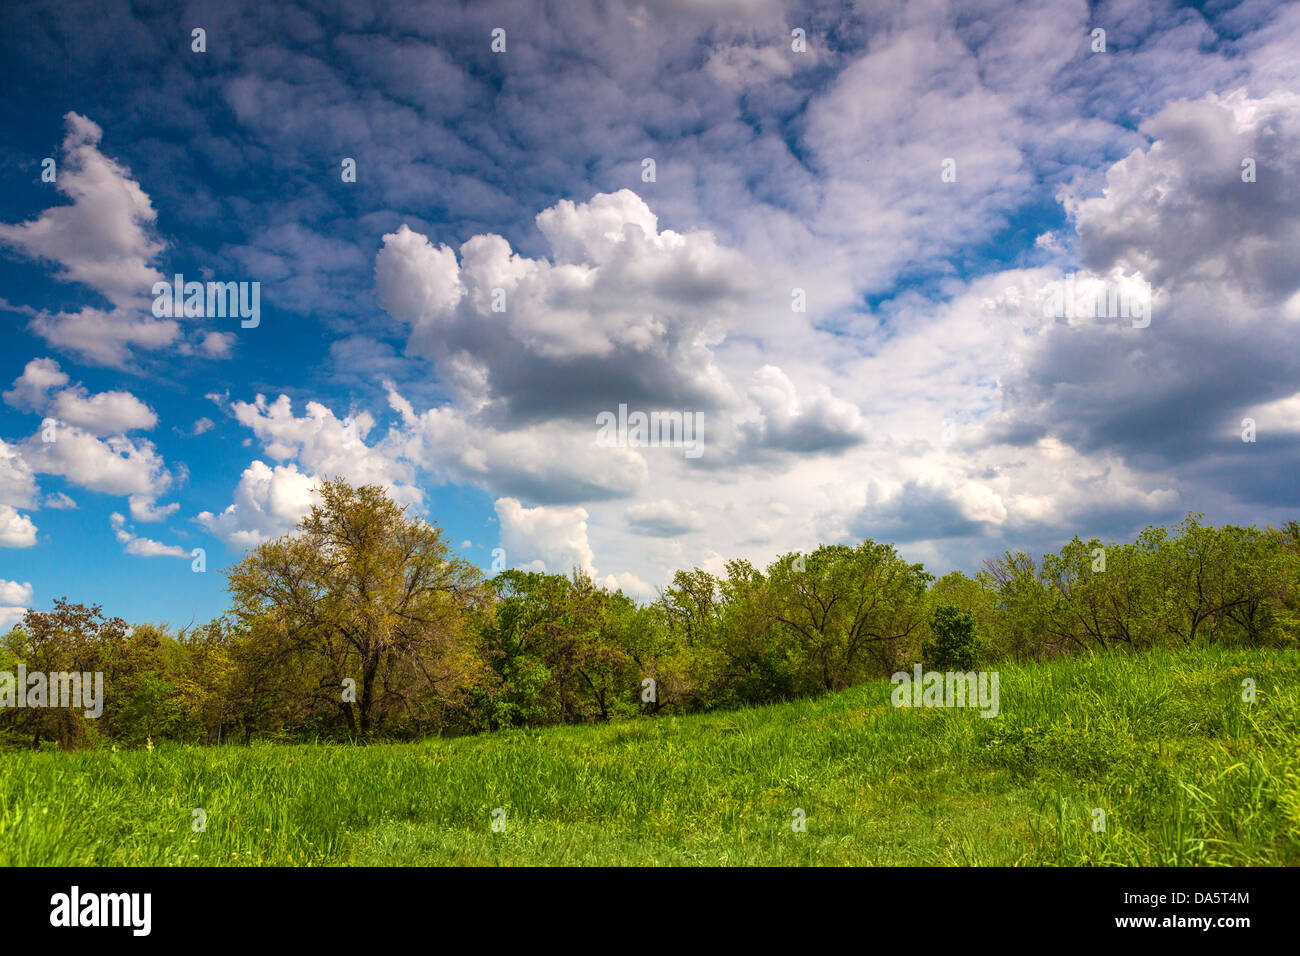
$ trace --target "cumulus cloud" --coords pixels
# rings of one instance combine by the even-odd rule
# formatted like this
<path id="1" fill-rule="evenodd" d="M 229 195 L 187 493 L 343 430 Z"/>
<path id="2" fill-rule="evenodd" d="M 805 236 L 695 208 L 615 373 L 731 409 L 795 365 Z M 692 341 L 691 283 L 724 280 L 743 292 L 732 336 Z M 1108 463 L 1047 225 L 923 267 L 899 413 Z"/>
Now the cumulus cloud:
<path id="1" fill-rule="evenodd" d="M 207 332 L 202 335 L 196 348 L 197 353 L 210 358 L 219 359 L 229 358 L 232 353 L 235 339 L 234 333 Z"/>
<path id="2" fill-rule="evenodd" d="M 1152 141 L 1109 168 L 1103 194 L 1083 199 L 1065 192 L 1066 207 L 1075 219 L 1085 264 L 1100 272 L 1119 264 L 1144 274 L 1158 287 L 1213 284 L 1233 286 L 1273 304 L 1291 295 L 1300 285 L 1295 263 L 1300 241 L 1300 159 L 1300 93 L 1281 91 L 1253 99 L 1243 87 L 1222 96 L 1212 93 L 1200 99 L 1173 102 L 1139 127 Z"/>
<path id="3" fill-rule="evenodd" d="M 157 415 L 143 402 L 129 392 L 116 390 L 92 394 L 82 385 L 68 386 L 69 378 L 54 359 L 44 358 L 29 361 L 23 371 L 3 397 L 8 404 L 24 410 L 48 414 L 63 423 L 74 426 L 96 436 L 125 433 L 134 430 L 150 430 L 157 424 Z"/>
<path id="4" fill-rule="evenodd" d="M 197 516 L 198 522 L 213 535 L 230 544 L 242 547 L 252 547 L 287 533 L 310 512 L 318 483 L 316 479 L 299 471 L 295 464 L 270 466 L 256 459 L 243 471 L 234 495 L 234 502 L 218 515 L 205 510 Z"/>
<path id="5" fill-rule="evenodd" d="M 31 583 L 4 580 L 0 578 L 0 604 L 15 605 L 25 605 L 30 604 L 33 594 L 33 589 Z"/>
<path id="6" fill-rule="evenodd" d="M 566 199 L 538 214 L 535 222 L 551 249 L 553 259 L 530 259 L 516 254 L 504 238 L 490 234 L 475 235 L 461 246 L 459 263 L 454 252 L 405 227 L 386 236 L 376 259 L 375 276 L 381 302 L 391 315 L 410 326 L 410 351 L 435 360 L 465 398 L 511 422 L 592 415 L 620 404 L 689 409 L 716 407 L 733 399 L 729 387 L 714 362 L 710 347 L 721 339 L 726 319 L 734 317 L 754 283 L 754 267 L 739 253 L 724 246 L 708 231 L 681 233 L 663 229 L 645 202 L 627 189 L 576 204 Z"/>
<path id="7" fill-rule="evenodd" d="M 412 483 L 414 471 L 398 455 L 400 448 L 394 435 L 368 446 L 365 440 L 375 426 L 375 419 L 367 411 L 341 419 L 321 402 L 307 402 L 303 416 L 295 416 L 289 396 L 281 395 L 274 403 L 259 394 L 252 403 L 235 402 L 230 406 L 236 420 L 253 431 L 269 456 L 279 461 L 293 460 L 312 474 L 332 477 L 341 476 L 356 484 L 377 484 L 385 488 L 399 503 L 419 505 L 423 498 L 423 492 Z"/>
<path id="8" fill-rule="evenodd" d="M 119 513 L 112 513 L 109 519 L 118 542 L 124 545 L 124 550 L 129 554 L 142 557 L 156 557 L 163 556 L 170 557 L 189 558 L 191 553 L 178 546 L 169 546 L 148 538 L 138 536 L 129 527 L 124 516 Z"/>
<path id="9" fill-rule="evenodd" d="M 20 513 L 13 507 L 6 505 L 0 505 L 0 547 L 25 548 L 34 546 L 37 539 L 36 535 L 37 531 L 36 527 L 29 517 Z"/>
<path id="10" fill-rule="evenodd" d="M 83 388 L 62 390 L 55 398 L 51 412 L 57 419 L 96 435 L 123 434 L 128 431 L 152 429 L 157 423 L 157 415 L 142 401 L 126 391 L 110 391 L 91 395 Z"/>
<path id="11" fill-rule="evenodd" d="M 489 490 L 548 504 L 598 500 L 631 495 L 647 480 L 646 461 L 632 448 L 597 448 L 594 420 L 589 431 L 580 431 L 562 422 L 498 429 L 481 423 L 451 406 L 441 406 L 419 413 L 394 389 L 389 388 L 389 403 L 402 416 L 401 455 L 447 480 L 473 482 Z"/>
<path id="12" fill-rule="evenodd" d="M 36 542 L 37 528 L 29 517 L 19 512 L 18 508 L 31 508 L 37 506 L 38 490 L 31 468 L 21 454 L 20 449 L 0 439 L 0 547 L 24 548 L 33 546 Z"/>
<path id="13" fill-rule="evenodd" d="M 174 480 L 152 442 L 144 439 L 131 439 L 118 435 L 101 439 L 82 429 L 70 426 L 59 426 L 54 431 L 54 441 L 46 441 L 41 433 L 27 439 L 19 446 L 24 459 L 35 473 L 58 475 L 83 488 L 116 496 L 134 496 L 152 502 L 169 489 Z"/>
<path id="14" fill-rule="evenodd" d="M 98 151 L 103 129 L 84 116 L 71 111 L 65 116 L 67 131 L 62 146 L 64 157 L 55 182 L 59 191 L 72 200 L 71 204 L 49 208 L 35 220 L 14 226 L 0 225 L 0 240 L 31 257 L 58 264 L 65 279 L 90 286 L 117 303 L 131 302 L 162 275 L 149 264 L 162 250 L 162 244 L 149 236 L 157 217 L 149 199 L 124 168 Z"/>
<path id="15" fill-rule="evenodd" d="M 0 439 L 0 503 L 16 507 L 34 507 L 37 499 L 37 487 L 31 467 L 21 453 L 21 449 Z"/>
<path id="16" fill-rule="evenodd" d="M 1300 287 L 1294 263 L 1300 255 L 1300 96 L 1283 92 L 1255 99 L 1240 92 L 1172 103 L 1142 125 L 1153 141 L 1110 167 L 1102 195 L 1065 201 L 1077 224 L 1084 261 L 1094 270 L 1113 270 L 1106 279 L 1136 269 L 1155 286 L 1149 327 L 1135 329 L 1128 320 L 1054 321 L 1013 345 L 1016 358 L 1002 381 L 1004 408 L 986 423 L 991 437 L 1026 448 L 1049 434 L 1088 455 L 1111 454 L 1142 472 L 1178 468 L 1180 481 L 1263 506 L 1281 507 L 1293 499 L 1290 489 L 1262 474 L 1293 474 L 1300 461 L 1300 449 L 1294 441 L 1254 447 L 1239 441 L 1240 421 L 1254 408 L 1269 407 L 1291 395 L 1300 376 L 1299 326 L 1287 316 L 1287 303 Z M 1242 182 L 1241 158 L 1255 156 L 1258 181 Z"/>
<path id="17" fill-rule="evenodd" d="M 150 289 L 163 276 L 152 264 L 165 246 L 153 236 L 156 213 L 149 198 L 125 168 L 99 151 L 103 130 L 85 116 L 69 111 L 55 187 L 72 202 L 47 209 L 34 220 L 15 225 L 0 224 L 0 242 L 25 256 L 58 266 L 58 278 L 92 288 L 113 303 L 111 309 L 88 307 L 76 312 L 40 313 L 32 322 L 33 329 L 47 341 L 98 365 L 126 365 L 132 347 L 155 349 L 172 344 L 180 335 L 176 321 L 154 319 L 149 308 Z"/>
<path id="18" fill-rule="evenodd" d="M 507 562 L 512 566 L 524 566 L 534 562 L 539 569 L 566 575 L 573 567 L 595 576 L 594 556 L 587 538 L 587 511 L 582 507 L 566 508 L 540 506 L 527 508 L 514 498 L 499 498 L 494 505 L 500 525 L 501 543 L 506 552 Z"/>
<path id="19" fill-rule="evenodd" d="M 0 635 L 6 634 L 20 623 L 28 608 L 22 606 L 0 605 Z"/>
<path id="20" fill-rule="evenodd" d="M 146 404 L 127 391 L 115 390 L 92 394 L 80 384 L 68 386 L 69 378 L 52 359 L 31 360 L 3 398 L 15 407 L 49 416 L 35 435 L 13 447 L 0 441 L 0 502 L 20 507 L 33 505 L 37 497 L 33 474 L 54 474 L 86 489 L 130 498 L 131 513 L 137 521 L 156 521 L 175 511 L 179 505 L 156 506 L 156 499 L 169 490 L 174 480 L 151 441 L 125 438 L 125 432 L 154 428 L 158 416 Z M 77 506 L 63 493 L 46 499 L 45 507 L 68 509 Z"/>
<path id="21" fill-rule="evenodd" d="M 52 389 L 61 388 L 69 382 L 67 374 L 61 371 L 59 364 L 51 358 L 41 358 L 28 361 L 22 374 L 15 380 L 11 389 L 3 393 L 4 401 L 11 406 L 23 410 L 37 412 L 43 411 L 49 404 L 49 393 Z"/>
<path id="22" fill-rule="evenodd" d="M 834 397 L 826 385 L 813 386 L 805 399 L 801 400 L 792 381 L 780 368 L 768 364 L 753 374 L 748 395 L 758 407 L 760 419 L 745 423 L 741 429 L 747 440 L 757 447 L 804 453 L 842 450 L 865 441 L 867 437 L 867 425 L 858 408 L 850 402 Z"/>

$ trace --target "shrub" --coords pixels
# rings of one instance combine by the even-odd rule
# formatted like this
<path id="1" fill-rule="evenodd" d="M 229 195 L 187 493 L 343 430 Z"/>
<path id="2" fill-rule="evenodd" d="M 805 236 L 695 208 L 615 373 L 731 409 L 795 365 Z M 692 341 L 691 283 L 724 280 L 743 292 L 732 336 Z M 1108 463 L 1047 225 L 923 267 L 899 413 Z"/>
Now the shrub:
<path id="1" fill-rule="evenodd" d="M 951 604 L 942 604 L 935 608 L 930 624 L 934 641 L 925 643 L 923 651 L 927 665 L 933 669 L 943 671 L 970 671 L 975 668 L 977 660 L 976 629 L 974 615 Z"/>

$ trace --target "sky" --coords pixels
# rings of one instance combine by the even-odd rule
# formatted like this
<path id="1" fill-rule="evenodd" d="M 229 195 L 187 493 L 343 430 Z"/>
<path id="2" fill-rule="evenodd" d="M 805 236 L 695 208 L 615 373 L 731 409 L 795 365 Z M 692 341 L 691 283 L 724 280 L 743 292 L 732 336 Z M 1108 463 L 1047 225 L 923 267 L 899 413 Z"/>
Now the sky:
<path id="1" fill-rule="evenodd" d="M 674 572 L 873 538 L 938 572 L 975 569 L 1004 550 L 1053 551 L 1074 536 L 1117 541 L 1196 511 L 1213 523 L 1274 524 L 1300 515 L 1300 4 L 1271 3 L 888 2 L 795 4 L 765 0 L 426 3 L 76 2 L 4 4 L 0 32 L 0 628 L 62 596 L 135 621 L 201 624 L 229 606 L 223 571 L 259 543 L 293 531 L 324 476 L 380 485 L 482 568 L 579 569 L 641 601 L 653 600 Z M 244 294 L 245 312 L 216 308 L 206 284 Z M 635 419 L 650 414 L 695 430 L 646 434 Z"/>

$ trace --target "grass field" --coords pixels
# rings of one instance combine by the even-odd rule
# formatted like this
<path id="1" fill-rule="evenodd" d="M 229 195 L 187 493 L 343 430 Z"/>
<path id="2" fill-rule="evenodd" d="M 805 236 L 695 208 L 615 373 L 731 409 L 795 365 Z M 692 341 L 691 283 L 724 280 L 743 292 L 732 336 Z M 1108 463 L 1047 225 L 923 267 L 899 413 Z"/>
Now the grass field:
<path id="1" fill-rule="evenodd" d="M 968 709 L 893 709 L 886 681 L 787 705 L 715 714 L 364 747 L 328 745 L 158 746 L 150 752 L 0 753 L 0 863 L 11 865 L 579 864 L 1300 865 L 1300 652 L 1199 650 L 1000 667 L 1001 716 L 989 720 Z M 1247 676 L 1257 681 L 1257 701 L 1243 704 L 1240 684 Z M 1106 811 L 1106 832 L 1093 832 L 1094 807 Z M 491 830 L 493 809 L 504 808 L 505 832 Z M 191 830 L 194 809 L 206 813 L 206 832 Z M 806 814 L 806 832 L 792 829 L 796 807 Z"/>

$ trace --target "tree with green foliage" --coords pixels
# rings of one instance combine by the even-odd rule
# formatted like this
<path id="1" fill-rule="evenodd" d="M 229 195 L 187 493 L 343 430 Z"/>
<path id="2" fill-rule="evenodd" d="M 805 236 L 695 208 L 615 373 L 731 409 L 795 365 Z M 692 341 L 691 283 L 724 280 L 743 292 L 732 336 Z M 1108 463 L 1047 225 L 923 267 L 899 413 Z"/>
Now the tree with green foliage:
<path id="1" fill-rule="evenodd" d="M 772 619 L 794 636 L 801 653 L 799 690 L 836 690 L 894 671 L 902 661 L 901 643 L 916 633 L 924 623 L 926 586 L 933 578 L 919 565 L 902 561 L 893 546 L 867 540 L 855 547 L 842 545 L 822 546 L 799 562 L 796 555 L 785 555 L 767 569 L 766 600 Z"/>
<path id="2" fill-rule="evenodd" d="M 485 656 L 497 677 L 497 688 L 483 700 L 490 710 L 489 723 L 496 726 L 518 723 L 569 723 L 608 719 L 618 713 L 632 713 L 636 708 L 635 688 L 639 685 L 639 670 L 627 644 L 631 639 L 629 623 L 636 608 L 625 596 L 600 589 L 586 574 L 576 569 L 570 577 L 511 569 L 498 574 L 490 583 L 498 599 L 484 629 Z"/>
<path id="3" fill-rule="evenodd" d="M 968 672 L 975 669 L 978 657 L 976 633 L 976 623 L 974 615 L 951 604 L 942 604 L 934 608 L 930 622 L 932 640 L 925 643 L 923 650 L 925 661 L 928 668 L 940 671 Z"/>
<path id="4" fill-rule="evenodd" d="M 453 553 L 441 529 L 421 519 L 411 518 L 377 486 L 354 487 L 341 480 L 325 480 L 318 490 L 318 499 L 295 533 L 255 547 L 228 574 L 235 621 L 265 641 L 279 660 L 302 670 L 315 701 L 339 713 L 349 732 L 365 738 L 386 721 L 403 720 L 415 726 L 439 727 L 446 711 L 463 707 L 471 687 L 482 675 L 482 665 L 469 638 L 470 615 L 485 603 L 478 568 Z"/>
<path id="5" fill-rule="evenodd" d="M 6 656 L 25 665 L 28 673 L 42 672 L 47 675 L 57 672 L 104 673 L 112 669 L 105 677 L 105 693 L 124 669 L 129 675 L 131 666 L 140 661 L 124 651 L 128 639 L 128 624 L 120 618 L 107 618 L 98 604 L 90 607 L 55 598 L 53 611 L 45 612 L 27 610 L 20 626 L 6 637 Z M 43 739 L 55 740 L 62 747 L 82 745 L 100 728 L 93 730 L 82 711 L 59 707 L 0 709 L 0 726 L 19 736 L 30 737 L 32 748 L 39 748 Z M 110 706 L 106 700 L 101 718 L 109 730 L 121 730 L 121 722 L 116 719 L 121 707 L 120 701 Z"/>

